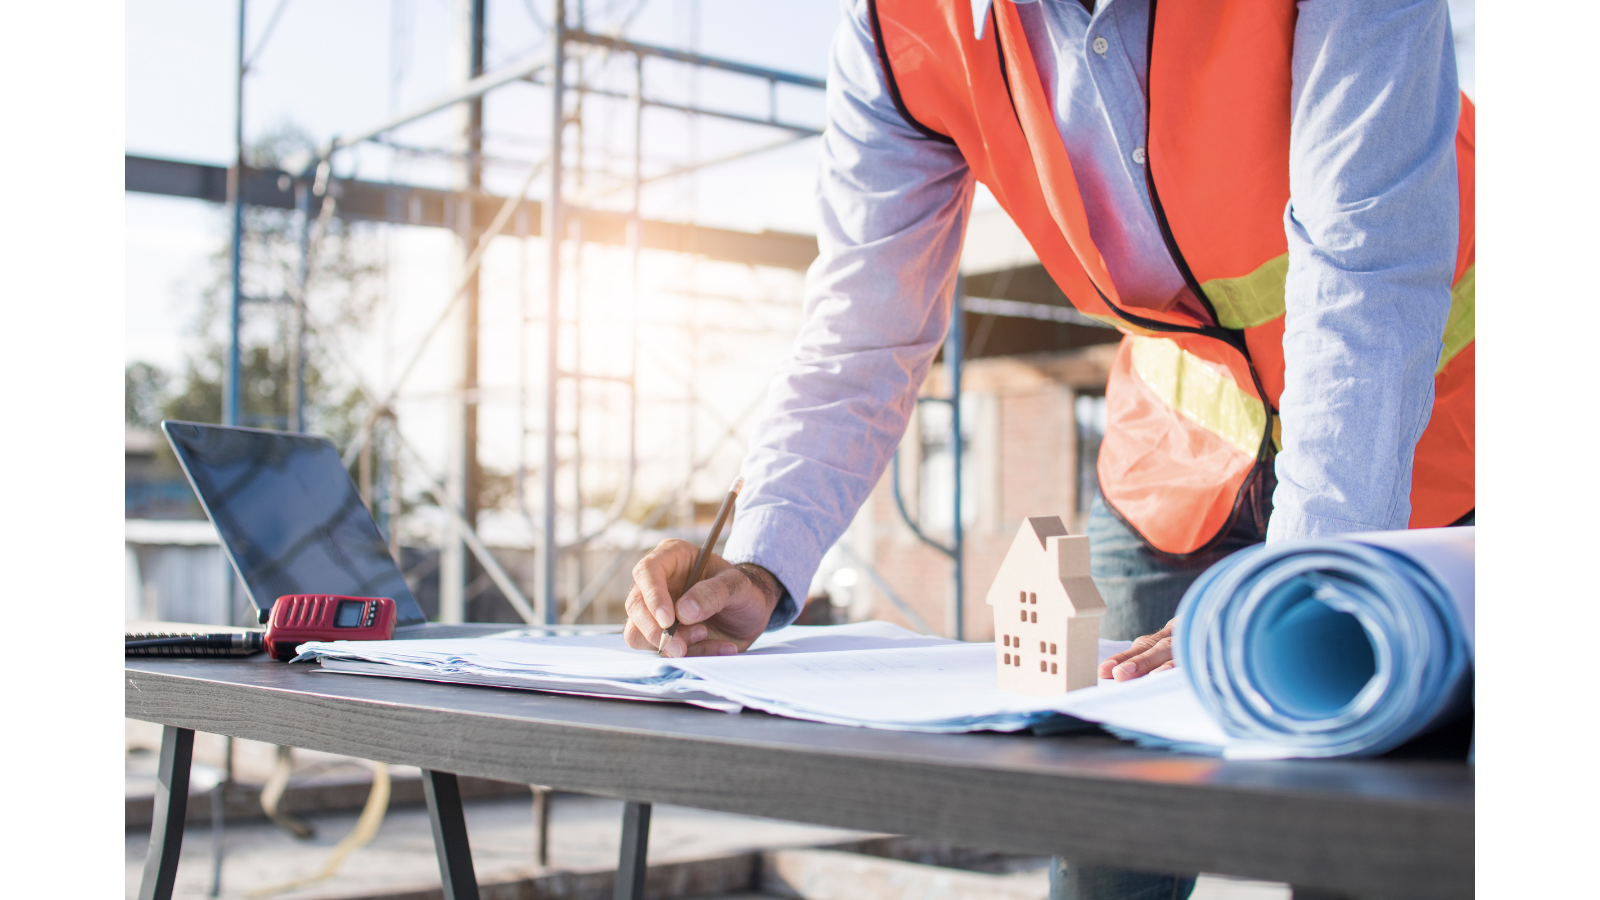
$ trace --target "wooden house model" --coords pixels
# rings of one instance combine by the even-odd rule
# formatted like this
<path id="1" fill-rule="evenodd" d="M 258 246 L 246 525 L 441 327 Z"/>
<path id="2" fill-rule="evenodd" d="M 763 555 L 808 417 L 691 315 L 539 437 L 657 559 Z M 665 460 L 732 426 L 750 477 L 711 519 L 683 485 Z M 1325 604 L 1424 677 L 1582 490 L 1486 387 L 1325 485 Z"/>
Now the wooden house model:
<path id="1" fill-rule="evenodd" d="M 1095 685 L 1100 617 L 1106 606 L 1090 576 L 1089 537 L 1069 534 L 1058 516 L 1027 518 L 1013 542 L 985 598 L 994 615 L 998 683 L 1001 688 L 1035 696 L 1048 696 Z"/>

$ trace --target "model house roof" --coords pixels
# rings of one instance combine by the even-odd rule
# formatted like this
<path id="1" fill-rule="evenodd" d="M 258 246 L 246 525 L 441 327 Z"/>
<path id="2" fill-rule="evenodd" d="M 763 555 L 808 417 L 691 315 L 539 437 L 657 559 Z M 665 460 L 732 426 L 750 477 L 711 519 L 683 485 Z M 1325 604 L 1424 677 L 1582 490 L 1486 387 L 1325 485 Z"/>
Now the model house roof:
<path id="1" fill-rule="evenodd" d="M 1029 517 L 1021 526 L 985 599 L 992 606 L 1015 598 L 1017 591 L 1037 592 L 1042 602 L 1048 598 L 1065 603 L 1069 616 L 1100 616 L 1105 610 L 1105 604 L 1089 574 L 1089 544 L 1087 536 L 1070 536 L 1059 517 Z"/>

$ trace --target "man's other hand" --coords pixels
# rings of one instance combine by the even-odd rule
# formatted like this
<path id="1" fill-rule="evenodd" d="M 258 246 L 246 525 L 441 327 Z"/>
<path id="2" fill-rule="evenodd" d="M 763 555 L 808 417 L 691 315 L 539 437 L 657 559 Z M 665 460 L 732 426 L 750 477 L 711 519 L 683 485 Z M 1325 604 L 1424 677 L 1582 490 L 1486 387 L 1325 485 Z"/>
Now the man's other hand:
<path id="1" fill-rule="evenodd" d="M 625 604 L 628 620 L 623 636 L 628 646 L 637 649 L 660 650 L 668 657 L 726 655 L 744 651 L 765 630 L 778 599 L 778 580 L 765 569 L 753 564 L 732 565 L 714 553 L 710 554 L 700 581 L 685 593 L 684 586 L 700 548 L 683 540 L 667 539 L 650 552 L 633 568 L 633 584 Z M 675 635 L 660 643 L 666 627 L 680 623 Z"/>
<path id="2" fill-rule="evenodd" d="M 1176 667 L 1172 652 L 1172 637 L 1173 621 L 1169 621 L 1159 632 L 1136 639 L 1130 648 L 1110 656 L 1100 664 L 1097 676 L 1102 679 L 1114 678 L 1118 682 L 1139 677 L 1148 673 Z"/>

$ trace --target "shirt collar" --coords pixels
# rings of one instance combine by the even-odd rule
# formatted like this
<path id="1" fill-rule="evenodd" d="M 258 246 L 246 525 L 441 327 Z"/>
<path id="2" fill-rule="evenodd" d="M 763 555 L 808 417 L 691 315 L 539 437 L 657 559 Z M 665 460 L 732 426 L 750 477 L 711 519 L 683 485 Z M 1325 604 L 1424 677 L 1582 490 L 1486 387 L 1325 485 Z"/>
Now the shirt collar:
<path id="1" fill-rule="evenodd" d="M 972 13 L 975 30 L 975 39 L 981 41 L 984 35 L 986 25 L 993 0 L 971 0 Z"/>
<path id="2" fill-rule="evenodd" d="M 975 30 L 975 39 L 982 41 L 993 0 L 971 0 L 971 5 Z M 1035 0 L 1011 0 L 1014 4 L 1019 4 L 1035 2 Z"/>

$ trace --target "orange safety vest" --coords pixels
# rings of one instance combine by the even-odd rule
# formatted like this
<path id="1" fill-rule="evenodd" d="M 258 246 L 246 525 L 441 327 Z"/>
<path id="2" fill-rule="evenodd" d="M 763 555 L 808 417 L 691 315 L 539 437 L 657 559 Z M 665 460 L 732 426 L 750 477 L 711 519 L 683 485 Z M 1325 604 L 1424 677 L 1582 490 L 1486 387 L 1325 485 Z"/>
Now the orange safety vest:
<path id="1" fill-rule="evenodd" d="M 1287 241 L 1282 220 L 1289 194 L 1291 64 L 1296 8 L 1291 0 L 1228 0 L 1210 3 L 1151 1 L 1146 175 L 1155 214 L 1178 269 L 1209 315 L 1125 307 L 1094 243 L 1076 182 L 1013 2 L 994 0 L 983 39 L 975 39 L 971 0 L 869 0 L 869 14 L 886 83 L 901 115 L 926 137 L 954 144 L 1029 240 L 1044 266 L 1075 307 L 1124 331 L 1107 386 L 1107 428 L 1097 467 L 1106 504 L 1155 549 L 1178 557 L 1205 551 L 1226 534 L 1254 482 L 1267 476 L 1278 444 L 1277 404 L 1282 390 Z M 1474 510 L 1474 107 L 1463 95 L 1456 144 L 1460 197 L 1460 242 L 1430 421 L 1415 450 L 1410 527 L 1447 526 Z"/>

